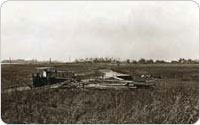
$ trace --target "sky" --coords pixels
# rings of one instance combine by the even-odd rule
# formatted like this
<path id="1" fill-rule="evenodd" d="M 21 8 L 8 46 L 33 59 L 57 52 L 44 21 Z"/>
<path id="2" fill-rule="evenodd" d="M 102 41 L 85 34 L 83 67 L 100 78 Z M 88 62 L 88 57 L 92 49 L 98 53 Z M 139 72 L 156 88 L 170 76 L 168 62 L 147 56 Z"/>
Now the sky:
<path id="1" fill-rule="evenodd" d="M 69 60 L 73 60 L 77 58 L 98 57 L 110 57 L 122 59 L 133 59 L 137 60 L 141 58 L 151 59 L 174 60 L 181 58 L 199 59 L 199 9 L 196 3 L 191 1 L 56 1 L 8 1 L 3 4 L 1 10 L 1 60 L 10 58 L 15 59 L 29 59 L 48 60 L 48 59 L 64 61 Z"/>

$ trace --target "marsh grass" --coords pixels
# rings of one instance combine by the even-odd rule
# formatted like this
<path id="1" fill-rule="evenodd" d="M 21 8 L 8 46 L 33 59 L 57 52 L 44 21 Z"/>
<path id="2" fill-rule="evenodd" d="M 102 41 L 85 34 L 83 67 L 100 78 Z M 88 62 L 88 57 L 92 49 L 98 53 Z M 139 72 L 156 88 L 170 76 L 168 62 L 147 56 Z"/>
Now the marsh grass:
<path id="1" fill-rule="evenodd" d="M 159 123 L 195 123 L 199 117 L 199 98 L 198 71 L 198 67 L 182 67 L 184 68 L 175 67 L 176 69 L 169 67 L 140 67 L 134 66 L 127 68 L 127 66 L 121 67 L 111 67 L 124 72 L 129 71 L 141 70 L 161 75 L 163 77 L 157 83 L 156 88 L 125 90 L 98 90 L 76 89 L 50 89 L 46 88 L 34 89 L 23 91 L 17 91 L 9 93 L 2 93 L 1 108 L 1 116 L 3 121 L 7 123 L 150 123 L 154 124 Z M 20 79 L 26 79 L 28 72 L 32 72 L 33 67 L 28 66 L 22 71 L 18 70 L 23 67 L 14 67 L 10 68 L 9 66 L 2 70 L 2 86 L 7 86 L 5 88 L 11 86 Z M 10 71 L 14 71 L 17 76 L 11 76 Z M 90 70 L 95 67 L 91 67 L 87 69 Z M 8 79 L 5 74 L 10 75 Z M 67 69 L 67 65 L 62 69 Z M 12 84 L 7 81 L 13 82 Z M 80 68 L 85 66 L 79 66 Z M 81 71 L 78 68 L 77 71 Z"/>

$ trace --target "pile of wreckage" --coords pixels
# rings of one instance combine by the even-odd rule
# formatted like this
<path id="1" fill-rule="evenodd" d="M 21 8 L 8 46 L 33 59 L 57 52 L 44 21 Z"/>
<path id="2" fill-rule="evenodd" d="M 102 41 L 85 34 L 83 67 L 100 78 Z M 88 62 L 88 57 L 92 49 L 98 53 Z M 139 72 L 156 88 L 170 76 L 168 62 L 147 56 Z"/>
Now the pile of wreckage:
<path id="1" fill-rule="evenodd" d="M 156 78 L 155 78 L 151 75 L 147 74 L 143 74 L 136 78 L 133 76 L 129 74 L 121 73 L 111 70 L 107 69 L 101 69 L 97 70 L 97 71 L 99 75 L 95 77 L 91 78 L 82 78 L 83 74 L 78 74 L 72 71 L 60 71 L 53 67 L 40 67 L 39 69 L 38 67 L 38 71 L 36 74 L 32 74 L 33 87 L 39 87 L 49 85 L 53 88 L 74 88 L 93 89 L 133 89 L 143 87 L 150 87 L 155 86 L 155 84 Z"/>

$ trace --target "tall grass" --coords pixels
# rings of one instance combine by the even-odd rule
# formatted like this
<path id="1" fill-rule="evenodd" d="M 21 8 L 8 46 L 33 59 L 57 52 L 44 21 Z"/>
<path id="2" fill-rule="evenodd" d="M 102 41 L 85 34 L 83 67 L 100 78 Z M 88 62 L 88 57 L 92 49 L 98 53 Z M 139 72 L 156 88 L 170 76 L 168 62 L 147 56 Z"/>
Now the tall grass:
<path id="1" fill-rule="evenodd" d="M 9 93 L 2 93 L 1 108 L 1 116 L 3 121 L 7 123 L 150 123 L 154 124 L 159 123 L 195 123 L 199 117 L 199 97 L 198 72 L 197 66 L 196 68 L 186 67 L 173 69 L 169 67 L 151 68 L 145 68 L 129 67 L 129 72 L 135 71 L 135 69 L 159 74 L 163 77 L 157 84 L 155 88 L 126 90 L 114 90 L 110 89 L 106 90 L 71 89 L 52 89 L 44 88 L 21 91 L 17 91 Z M 33 68 L 26 67 L 26 71 L 17 71 L 23 74 L 25 74 Z M 13 79 L 7 79 L 3 74 L 2 81 L 2 85 L 6 84 L 5 78 L 9 81 Z M 128 67 L 120 67 L 117 69 L 123 71 L 128 70 Z M 2 73 L 7 74 L 12 69 L 4 69 Z M 16 69 L 19 69 L 19 67 L 16 68 L 12 67 L 16 74 L 18 74 Z M 66 65 L 63 69 L 67 69 Z M 175 73 L 176 77 L 173 77 Z M 26 78 L 26 75 L 23 76 Z"/>
<path id="2" fill-rule="evenodd" d="M 172 88 L 148 89 L 122 90 L 95 90 L 63 89 L 47 90 L 49 89 L 41 90 L 34 90 L 21 92 L 17 92 L 6 94 L 2 94 L 2 118 L 4 122 L 9 123 L 193 123 L 197 121 L 199 109 L 198 104 L 198 89 L 193 88 L 189 87 L 184 87 L 178 88 L 170 87 Z"/>

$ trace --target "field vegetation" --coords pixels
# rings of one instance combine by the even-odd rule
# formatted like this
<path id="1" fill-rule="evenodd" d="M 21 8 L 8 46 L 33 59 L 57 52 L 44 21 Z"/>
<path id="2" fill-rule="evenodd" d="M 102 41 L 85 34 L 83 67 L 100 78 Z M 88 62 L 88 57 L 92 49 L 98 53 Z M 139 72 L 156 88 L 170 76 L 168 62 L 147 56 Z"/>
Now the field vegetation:
<path id="1" fill-rule="evenodd" d="M 73 64 L 50 64 L 62 70 L 71 70 L 80 73 L 94 73 L 96 69 L 103 68 L 109 68 L 121 72 L 128 73 L 133 75 L 147 73 L 161 77 L 156 83 L 156 87 L 152 88 L 145 88 L 129 90 L 114 90 L 110 89 L 106 90 L 93 90 L 73 88 L 62 88 L 56 89 L 42 88 L 20 91 L 16 91 L 8 93 L 3 93 L 5 90 L 18 86 L 29 86 L 31 83 L 31 73 L 36 72 L 36 67 L 48 66 L 44 64 L 33 65 L 29 64 L 21 64 L 11 65 L 7 64 L 1 65 L 1 86 L 2 90 L 1 97 L 1 114 L 2 120 L 6 123 L 150 123 L 154 124 L 159 123 L 195 123 L 199 117 L 199 68 L 198 64 L 128 64 L 122 65 L 100 64 L 75 63 Z M 88 75 L 88 77 L 92 77 L 92 75 Z"/>

